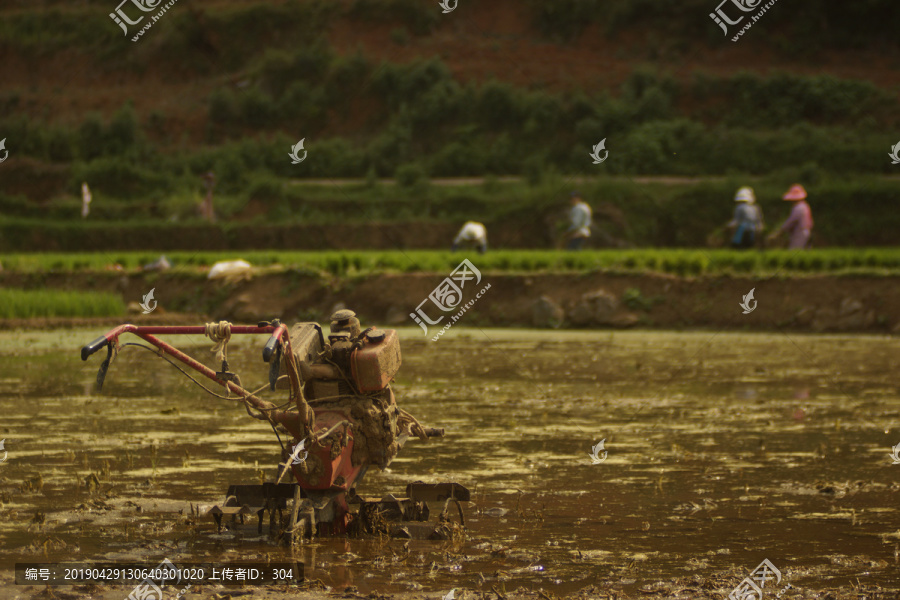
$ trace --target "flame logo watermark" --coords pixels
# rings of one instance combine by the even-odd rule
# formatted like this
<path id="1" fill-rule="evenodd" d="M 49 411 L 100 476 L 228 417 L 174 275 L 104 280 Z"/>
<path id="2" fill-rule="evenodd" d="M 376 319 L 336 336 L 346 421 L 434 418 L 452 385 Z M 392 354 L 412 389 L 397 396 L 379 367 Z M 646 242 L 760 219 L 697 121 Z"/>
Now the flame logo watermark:
<path id="1" fill-rule="evenodd" d="M 0 158 L 0 163 L 4 162 L 7 158 L 9 153 L 5 148 L 6 137 L 2 140 L 0 140 L 0 150 L 2 150 L 5 152 L 2 158 Z M 900 147 L 900 144 L 898 144 L 898 147 Z"/>
<path id="2" fill-rule="evenodd" d="M 0 458 L 0 463 L 2 463 L 6 461 L 8 456 L 8 453 L 4 448 L 5 439 L 1 440 L 0 441 L 0 448 L 3 452 L 3 456 L 4 457 Z"/>
<path id="3" fill-rule="evenodd" d="M 900 141 L 894 146 L 892 147 L 892 151 L 889 155 L 892 160 L 892 164 L 900 164 Z M 0 148 L 2 148 L 2 145 L 0 145 Z"/>
<path id="4" fill-rule="evenodd" d="M 155 288 L 152 288 L 149 293 L 143 296 L 142 301 L 140 305 L 143 310 L 143 314 L 149 314 L 154 311 L 157 306 L 157 302 L 154 298 L 154 294 Z M 152 301 L 152 307 L 150 304 Z"/>
<path id="5" fill-rule="evenodd" d="M 604 446 L 605 442 L 605 438 L 599 442 L 599 443 L 592 447 L 592 453 L 589 455 L 593 464 L 599 464 L 603 462 L 607 459 L 608 455 L 608 451 L 606 451 Z M 602 450 L 602 457 L 599 456 L 599 454 Z"/>
<path id="6" fill-rule="evenodd" d="M 449 13 L 456 9 L 458 5 L 458 0 L 452 0 L 452 6 L 449 0 L 442 0 L 439 4 L 442 9 L 443 14 Z"/>
<path id="7" fill-rule="evenodd" d="M 893 460 L 893 464 L 900 464 L 900 444 L 892 447 L 892 454 L 890 455 Z M 0 449 L 2 449 L 2 442 L 0 442 Z"/>
<path id="8" fill-rule="evenodd" d="M 744 295 L 742 301 L 739 305 L 743 310 L 745 315 L 753 312 L 757 306 L 758 302 L 754 298 L 754 294 L 755 288 L 752 288 L 748 294 Z M 751 307 L 750 302 L 753 302 Z"/>
<path id="9" fill-rule="evenodd" d="M 292 164 L 298 164 L 306 159 L 307 153 L 304 148 L 304 144 L 305 138 L 302 138 L 297 144 L 292 147 L 291 153 L 288 154 L 292 160 Z M 303 151 L 303 155 L 302 158 L 298 155 L 299 151 Z"/>
<path id="10" fill-rule="evenodd" d="M 304 462 L 308 456 L 308 452 L 305 449 L 306 438 L 300 442 L 300 443 L 293 447 L 291 456 L 289 458 L 290 463 L 295 465 L 300 464 Z M 302 458 L 300 455 L 302 452 Z"/>
<path id="11" fill-rule="evenodd" d="M 593 150 L 590 154 L 593 160 L 593 164 L 600 164 L 605 161 L 608 157 L 609 151 L 605 149 L 606 137 L 604 139 L 594 146 L 593 145 Z M 600 151 L 605 151 L 605 155 L 601 159 L 599 155 Z"/>

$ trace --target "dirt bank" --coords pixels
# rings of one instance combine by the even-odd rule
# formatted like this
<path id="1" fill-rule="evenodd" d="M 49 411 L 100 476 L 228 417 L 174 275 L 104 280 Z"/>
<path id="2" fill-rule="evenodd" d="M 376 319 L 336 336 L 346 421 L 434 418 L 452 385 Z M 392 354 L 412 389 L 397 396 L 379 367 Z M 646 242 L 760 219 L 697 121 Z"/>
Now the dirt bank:
<path id="1" fill-rule="evenodd" d="M 608 273 L 515 275 L 483 273 L 478 289 L 490 284 L 490 289 L 462 317 L 461 326 L 519 326 L 577 328 L 613 328 L 632 327 L 669 329 L 698 328 L 733 330 L 771 330 L 871 332 L 900 332 L 900 288 L 896 277 L 859 276 L 821 276 L 765 279 L 727 276 L 685 278 L 656 274 L 612 274 Z M 133 308 L 152 287 L 159 306 L 152 315 L 130 314 L 130 320 L 157 324 L 190 322 L 202 318 L 227 319 L 239 322 L 254 322 L 278 317 L 287 320 L 324 320 L 338 303 L 355 309 L 365 321 L 391 325 L 416 325 L 409 316 L 448 274 L 385 274 L 340 278 L 290 271 L 263 273 L 241 281 L 227 283 L 181 273 L 124 275 L 108 273 L 80 274 L 1 274 L 0 284 L 11 287 L 104 290 L 120 293 Z M 98 320 L 37 319 L 0 321 L 0 328 L 38 328 L 93 324 Z M 753 289 L 753 296 L 746 305 L 754 310 L 745 314 L 739 303 Z M 422 308 L 436 319 L 441 313 L 428 301 Z M 475 297 L 470 285 L 463 293 L 463 305 Z M 119 316 L 104 321 L 121 322 Z"/>

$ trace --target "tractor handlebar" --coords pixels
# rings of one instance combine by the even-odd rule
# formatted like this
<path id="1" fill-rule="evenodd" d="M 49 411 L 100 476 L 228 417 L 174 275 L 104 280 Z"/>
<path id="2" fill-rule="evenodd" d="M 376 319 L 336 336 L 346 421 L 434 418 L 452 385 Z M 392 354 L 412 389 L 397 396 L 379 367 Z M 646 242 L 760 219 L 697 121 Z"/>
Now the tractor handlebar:
<path id="1" fill-rule="evenodd" d="M 269 363 L 277 347 L 279 341 L 279 337 L 273 334 L 269 339 L 265 345 L 263 349 L 263 358 L 264 362 Z"/>
<path id="2" fill-rule="evenodd" d="M 81 357 L 83 361 L 86 361 L 90 356 L 109 344 L 109 340 L 104 335 L 85 345 L 81 350 Z"/>
<path id="3" fill-rule="evenodd" d="M 129 323 L 116 327 L 103 336 L 82 347 L 81 352 L 82 361 L 86 361 L 93 354 L 106 347 L 108 351 L 107 357 L 101 365 L 97 379 L 98 389 L 101 387 L 118 342 L 119 336 L 125 333 L 132 333 L 156 347 L 160 352 L 171 356 L 219 384 L 223 384 L 216 373 L 155 336 L 157 334 L 168 334 L 172 335 L 185 334 L 206 334 L 207 326 L 136 326 Z M 273 363 L 278 363 L 281 352 L 275 352 L 279 335 L 287 329 L 277 320 L 269 323 L 263 322 L 256 326 L 231 326 L 232 335 L 246 334 L 275 333 L 264 352 L 267 363 L 274 353 L 276 359 Z M 278 373 L 277 365 L 273 364 L 271 371 Z M 236 385 L 229 382 L 229 386 Z"/>
<path id="4" fill-rule="evenodd" d="M 262 355 L 264 362 L 269 363 L 277 348 L 282 335 L 287 331 L 287 327 L 277 319 L 265 325 L 274 326 L 275 328 L 271 336 L 263 348 Z"/>

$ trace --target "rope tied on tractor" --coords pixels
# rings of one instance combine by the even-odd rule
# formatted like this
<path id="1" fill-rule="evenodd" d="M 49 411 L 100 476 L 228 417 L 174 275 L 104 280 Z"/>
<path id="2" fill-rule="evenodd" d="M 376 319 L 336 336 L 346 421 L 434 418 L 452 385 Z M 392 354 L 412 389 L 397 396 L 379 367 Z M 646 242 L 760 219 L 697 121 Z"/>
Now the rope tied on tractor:
<path id="1" fill-rule="evenodd" d="M 215 344 L 211 350 L 216 356 L 216 360 L 221 363 L 221 371 L 217 372 L 216 376 L 224 381 L 232 381 L 241 386 L 240 380 L 237 374 L 229 371 L 227 359 L 227 344 L 231 338 L 231 330 L 232 324 L 227 321 L 221 321 L 217 323 L 209 323 L 205 324 L 205 335 L 211 339 Z M 231 391 L 226 385 L 227 395 L 230 399 Z"/>
<path id="2" fill-rule="evenodd" d="M 215 344 L 211 351 L 216 354 L 216 360 L 221 363 L 227 364 L 226 353 L 226 346 L 231 337 L 231 330 L 232 324 L 227 321 L 221 321 L 217 323 L 205 323 L 205 335 L 212 340 Z"/>
<path id="3" fill-rule="evenodd" d="M 424 428 L 414 416 L 403 409 L 399 409 L 399 415 L 398 424 L 401 430 L 408 430 L 411 434 L 416 436 L 422 440 L 426 440 L 428 436 Z"/>

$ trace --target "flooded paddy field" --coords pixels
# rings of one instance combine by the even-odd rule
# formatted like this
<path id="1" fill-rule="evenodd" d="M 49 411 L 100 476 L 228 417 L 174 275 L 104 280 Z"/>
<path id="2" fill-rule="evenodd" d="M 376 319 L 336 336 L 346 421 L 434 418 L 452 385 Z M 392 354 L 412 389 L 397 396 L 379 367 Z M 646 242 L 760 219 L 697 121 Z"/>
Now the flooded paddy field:
<path id="1" fill-rule="evenodd" d="M 77 350 L 104 331 L 0 332 L 0 435 L 8 455 L 0 467 L 0 598 L 126 598 L 132 589 L 121 586 L 42 587 L 13 585 L 12 570 L 15 562 L 171 562 L 304 561 L 307 583 L 303 588 L 194 586 L 185 598 L 266 597 L 443 597 L 453 588 L 457 598 L 724 598 L 766 558 L 783 577 L 765 586 L 766 599 L 791 585 L 781 598 L 900 598 L 900 469 L 890 455 L 900 438 L 900 339 L 888 337 L 718 333 L 501 331 L 453 328 L 436 343 L 422 341 L 420 329 L 401 330 L 404 363 L 394 387 L 398 403 L 427 426 L 446 427 L 446 438 L 408 442 L 387 471 L 370 470 L 358 489 L 364 495 L 402 494 L 409 481 L 458 481 L 474 492 L 466 509 L 468 536 L 460 541 L 317 539 L 293 550 L 275 545 L 251 529 L 218 532 L 211 517 L 192 514 L 222 501 L 229 484 L 273 481 L 281 450 L 269 425 L 249 418 L 240 403 L 211 397 L 150 351 L 126 347 L 111 366 L 102 394 L 92 390 L 101 354 L 83 363 Z M 229 360 L 249 390 L 265 384 L 268 369 L 259 356 L 265 336 L 236 338 L 229 346 Z M 195 336 L 188 346 L 193 356 L 211 366 L 210 342 Z M 592 465 L 591 448 L 605 439 L 606 459 Z M 278 402 L 286 393 L 265 391 L 261 396 Z M 187 339 L 167 339 L 182 348 Z"/>

